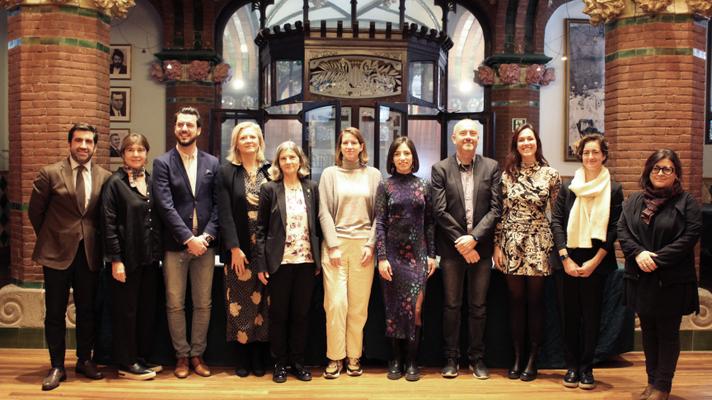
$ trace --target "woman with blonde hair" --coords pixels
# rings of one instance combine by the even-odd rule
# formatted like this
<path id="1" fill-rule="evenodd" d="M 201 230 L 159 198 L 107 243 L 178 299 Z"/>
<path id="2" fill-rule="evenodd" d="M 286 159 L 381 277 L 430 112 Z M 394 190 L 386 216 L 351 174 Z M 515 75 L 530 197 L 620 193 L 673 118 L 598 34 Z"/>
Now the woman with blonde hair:
<path id="1" fill-rule="evenodd" d="M 343 359 L 347 358 L 346 373 L 351 376 L 360 376 L 363 372 L 360 363 L 363 344 L 363 330 L 367 317 L 368 305 L 374 273 L 373 257 L 375 242 L 375 198 L 381 175 L 377 169 L 367 166 L 368 156 L 364 139 L 358 128 L 348 127 L 339 134 L 336 146 L 335 165 L 324 169 L 319 183 L 320 203 L 319 217 L 324 238 L 322 265 L 324 276 L 324 307 L 326 312 L 327 354 L 329 362 L 323 374 L 326 379 L 338 378 L 342 369 Z"/>
<path id="2" fill-rule="evenodd" d="M 260 186 L 269 180 L 269 165 L 264 156 L 264 140 L 260 126 L 252 122 L 241 122 L 232 131 L 230 150 L 226 162 L 221 165 L 217 175 L 218 207 L 220 229 L 223 247 L 221 258 L 224 264 L 224 282 L 226 313 L 226 334 L 228 342 L 236 342 L 236 376 L 245 377 L 252 371 L 255 376 L 262 376 L 265 372 L 263 361 L 267 354 L 268 331 L 267 326 L 267 298 L 264 287 L 252 266 L 256 241 L 257 220 Z"/>

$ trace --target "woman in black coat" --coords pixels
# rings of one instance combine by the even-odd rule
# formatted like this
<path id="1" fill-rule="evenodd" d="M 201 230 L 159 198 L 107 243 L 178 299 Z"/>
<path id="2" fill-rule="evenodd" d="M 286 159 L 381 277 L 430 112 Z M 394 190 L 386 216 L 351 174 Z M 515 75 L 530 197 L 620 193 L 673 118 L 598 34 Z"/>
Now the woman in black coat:
<path id="1" fill-rule="evenodd" d="M 158 264 L 162 256 L 161 235 L 157 211 L 153 205 L 153 197 L 150 191 L 151 179 L 145 167 L 149 145 L 146 137 L 137 133 L 130 133 L 122 140 L 120 151 L 124 165 L 111 175 L 103 187 L 102 196 L 102 220 L 104 231 L 105 257 L 111 262 L 112 276 L 111 282 L 113 325 L 113 358 L 119 368 L 119 377 L 137 380 L 151 379 L 162 370 L 161 366 L 147 363 L 151 352 L 156 306 L 156 292 L 160 277 Z"/>
<path id="2" fill-rule="evenodd" d="M 555 273 L 567 370 L 562 385 L 573 388 L 592 389 L 596 386 L 592 369 L 600 325 L 603 291 L 607 274 L 618 268 L 613 245 L 616 239 L 616 225 L 619 218 L 624 195 L 621 185 L 613 181 L 608 170 L 604 165 L 608 158 L 608 143 L 601 134 L 588 134 L 577 143 L 577 155 L 583 166 L 577 170 L 572 180 L 564 183 L 559 192 L 552 214 L 551 227 L 556 248 L 564 269 Z"/>
<path id="3" fill-rule="evenodd" d="M 272 354 L 276 360 L 273 375 L 273 382 L 284 383 L 287 377 L 287 363 L 291 363 L 291 372 L 301 381 L 311 381 L 311 372 L 303 366 L 308 327 L 308 315 L 316 275 L 320 270 L 318 207 L 319 201 L 317 184 L 307 178 L 309 172 L 307 159 L 300 147 L 293 142 L 287 141 L 279 145 L 270 172 L 273 181 L 262 186 L 260 193 L 260 203 L 258 219 L 256 267 L 260 281 L 267 286 L 270 299 L 269 311 L 270 317 L 270 341 Z"/>
<path id="4" fill-rule="evenodd" d="M 232 132 L 230 152 L 225 163 L 221 165 L 217 175 L 218 208 L 219 222 L 223 251 L 221 258 L 224 264 L 224 282 L 226 313 L 226 337 L 228 342 L 234 342 L 237 354 L 235 372 L 238 377 L 246 377 L 251 371 L 256 376 L 263 376 L 265 372 L 263 361 L 267 356 L 268 326 L 267 298 L 263 284 L 259 281 L 253 265 L 257 226 L 257 212 L 259 205 L 259 191 L 261 186 L 269 180 L 269 165 L 264 158 L 264 140 L 259 125 L 251 122 L 244 122 L 235 126 Z"/>
<path id="5" fill-rule="evenodd" d="M 682 189 L 682 165 L 677 155 L 673 150 L 663 149 L 655 152 L 647 159 L 640 181 L 643 191 L 631 195 L 624 203 L 621 217 L 618 223 L 618 236 L 625 258 L 625 302 L 639 315 L 648 381 L 648 385 L 640 395 L 640 399 L 659 400 L 668 398 L 680 350 L 679 331 L 682 316 L 699 311 L 699 302 L 694 264 L 694 247 L 702 231 L 700 206 L 694 198 Z"/>

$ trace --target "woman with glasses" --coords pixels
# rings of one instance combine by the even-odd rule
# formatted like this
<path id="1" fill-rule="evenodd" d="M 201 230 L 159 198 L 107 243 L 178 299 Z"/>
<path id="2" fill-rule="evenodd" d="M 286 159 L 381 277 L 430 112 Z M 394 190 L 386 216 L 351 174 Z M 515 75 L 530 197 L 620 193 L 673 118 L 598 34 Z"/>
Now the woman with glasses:
<path id="1" fill-rule="evenodd" d="M 640 321 L 648 384 L 639 399 L 658 400 L 668 399 L 680 350 L 679 330 L 682 316 L 699 311 L 699 302 L 694 264 L 694 247 L 702 231 L 700 204 L 682 188 L 683 171 L 678 155 L 670 149 L 661 149 L 650 155 L 645 164 L 640 180 L 643 191 L 631 195 L 624 203 L 618 226 L 618 238 L 625 257 L 625 304 L 637 313 Z"/>
<path id="2" fill-rule="evenodd" d="M 576 153 L 583 166 L 577 170 L 572 180 L 563 184 L 552 212 L 551 227 L 556 248 L 563 265 L 563 272 L 555 273 L 564 343 L 564 354 L 567 371 L 563 379 L 563 385 L 572 388 L 593 389 L 595 385 L 592 369 L 600 324 L 603 290 L 607 275 L 618 267 L 613 246 L 616 239 L 616 224 L 620 215 L 623 193 L 621 185 L 613 181 L 608 170 L 604 165 L 608 158 L 608 142 L 601 134 L 588 134 L 579 140 L 576 146 Z"/>

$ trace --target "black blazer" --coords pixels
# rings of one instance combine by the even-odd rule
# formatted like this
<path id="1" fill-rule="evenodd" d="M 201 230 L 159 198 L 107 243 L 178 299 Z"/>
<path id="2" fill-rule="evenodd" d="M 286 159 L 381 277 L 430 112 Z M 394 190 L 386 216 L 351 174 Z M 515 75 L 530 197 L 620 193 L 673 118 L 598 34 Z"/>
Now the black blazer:
<path id="1" fill-rule="evenodd" d="M 607 273 L 617 269 L 618 265 L 616 260 L 614 244 L 617 238 L 617 223 L 620 216 L 622 204 L 624 197 L 622 186 L 611 179 L 611 190 L 610 211 L 605 243 L 595 239 L 592 240 L 592 249 L 596 251 L 601 247 L 608 252 L 599 266 L 596 268 L 595 273 Z M 567 228 L 571 209 L 577 197 L 576 194 L 569 190 L 571 179 L 565 181 L 561 187 L 552 213 L 551 228 L 555 245 L 557 251 L 566 248 L 567 236 Z M 563 264 L 556 262 L 551 264 L 557 269 L 561 269 Z"/>
<path id="2" fill-rule="evenodd" d="M 473 230 L 467 233 L 463 188 L 458 164 L 454 154 L 432 166 L 431 181 L 433 205 L 433 211 L 436 223 L 436 248 L 439 255 L 443 257 L 462 257 L 455 248 L 454 241 L 459 237 L 466 234 L 470 234 L 479 240 L 476 248 L 482 259 L 491 257 L 493 248 L 493 235 L 495 224 L 501 213 L 500 185 L 501 175 L 498 163 L 494 160 L 478 155 L 474 157 L 473 190 Z"/>
<path id="3" fill-rule="evenodd" d="M 643 274 L 636 263 L 635 258 L 639 253 L 645 250 L 658 254 L 653 259 L 658 267 L 653 273 L 658 275 L 659 282 L 663 286 L 681 283 L 689 283 L 697 281 L 694 265 L 694 247 L 702 232 L 702 218 L 700 205 L 689 193 L 684 192 L 667 202 L 656 214 L 649 225 L 645 224 L 640 217 L 642 211 L 645 207 L 642 193 L 638 192 L 632 195 L 624 202 L 621 216 L 618 222 L 618 238 L 625 257 L 625 278 L 636 280 Z"/>
<path id="4" fill-rule="evenodd" d="M 245 187 L 245 168 L 240 165 L 235 165 L 227 161 L 220 166 L 216 179 L 217 190 L 218 218 L 221 236 L 222 249 L 221 260 L 226 265 L 231 264 L 231 248 L 239 247 L 251 263 L 252 257 L 252 247 L 248 225 L 246 192 Z M 260 169 L 269 179 L 267 171 L 270 165 L 265 163 Z"/>
<path id="5" fill-rule="evenodd" d="M 137 189 L 130 187 L 128 173 L 120 168 L 111 175 L 103 187 L 101 215 L 104 235 L 104 245 L 105 257 L 107 261 L 122 261 L 128 273 L 139 266 L 151 264 L 162 259 L 160 219 L 153 200 L 150 175 L 146 171 L 147 196 L 142 195 Z"/>
<path id="6" fill-rule="evenodd" d="M 273 181 L 262 185 L 260 192 L 257 233 L 256 254 L 254 258 L 256 263 L 256 271 L 274 273 L 280 267 L 284 252 L 286 236 L 286 220 L 287 222 L 285 191 L 283 181 Z M 317 269 L 321 268 L 320 257 L 320 246 L 319 238 L 321 234 L 318 218 L 319 203 L 318 184 L 308 179 L 301 180 L 306 207 L 312 255 Z"/>

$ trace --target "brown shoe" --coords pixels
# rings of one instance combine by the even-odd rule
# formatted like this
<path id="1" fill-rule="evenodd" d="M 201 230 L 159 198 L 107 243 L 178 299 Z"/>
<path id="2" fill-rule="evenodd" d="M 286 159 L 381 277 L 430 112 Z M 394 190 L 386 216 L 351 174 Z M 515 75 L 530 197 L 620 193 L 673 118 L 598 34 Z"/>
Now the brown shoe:
<path id="1" fill-rule="evenodd" d="M 648 398 L 651 394 L 653 390 L 653 385 L 649 384 L 648 384 L 644 390 L 645 391 L 641 392 L 638 398 L 638 400 L 647 400 Z"/>
<path id="2" fill-rule="evenodd" d="M 183 379 L 189 376 L 190 371 L 188 363 L 188 358 L 186 357 L 181 357 L 177 359 L 176 366 L 174 371 L 174 375 L 178 378 Z"/>
<path id="3" fill-rule="evenodd" d="M 195 373 L 203 377 L 207 377 L 211 376 L 211 372 L 207 365 L 204 362 L 200 356 L 194 356 L 190 358 L 190 362 L 191 366 Z"/>
<path id="4" fill-rule="evenodd" d="M 646 399 L 651 400 L 668 400 L 669 394 L 669 392 L 664 392 L 657 389 L 653 388 L 651 393 L 649 397 Z"/>

